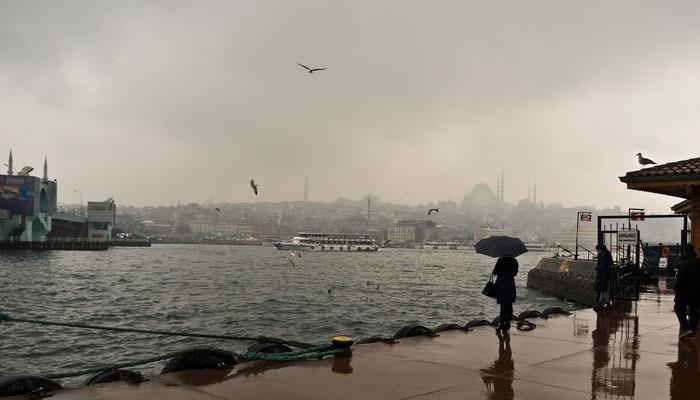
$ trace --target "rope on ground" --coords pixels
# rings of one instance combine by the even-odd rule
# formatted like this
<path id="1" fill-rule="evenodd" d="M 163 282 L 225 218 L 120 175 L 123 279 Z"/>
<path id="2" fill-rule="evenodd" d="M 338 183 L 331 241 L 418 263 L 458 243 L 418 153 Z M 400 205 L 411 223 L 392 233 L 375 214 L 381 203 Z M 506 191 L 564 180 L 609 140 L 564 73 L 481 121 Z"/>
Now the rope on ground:
<path id="1" fill-rule="evenodd" d="M 65 322 L 47 321 L 33 319 L 19 318 L 12 317 L 6 313 L 0 313 L 0 321 L 20 322 L 52 326 L 61 326 L 85 329 L 91 329 L 112 331 L 134 333 L 140 333 L 160 335 L 173 336 L 191 337 L 228 340 L 247 341 L 255 341 L 279 344 L 285 344 L 293 347 L 304 348 L 313 348 L 315 345 L 298 341 L 264 336 L 247 336 L 225 335 L 220 335 L 204 333 L 195 333 L 179 332 L 156 330 L 151 330 L 132 328 L 114 327 Z"/>
<path id="2" fill-rule="evenodd" d="M 245 351 L 240 353 L 228 352 L 242 362 L 259 361 L 257 360 L 270 361 L 294 361 L 317 360 L 329 356 L 348 352 L 347 348 L 337 348 L 327 345 L 322 345 L 296 351 L 292 352 L 272 354 Z M 45 375 L 50 379 L 60 379 L 98 373 L 106 371 L 132 367 L 147 364 L 172 358 L 184 353 L 186 351 L 180 351 L 144 359 L 127 361 L 119 363 L 108 364 L 92 368 L 64 373 Z"/>

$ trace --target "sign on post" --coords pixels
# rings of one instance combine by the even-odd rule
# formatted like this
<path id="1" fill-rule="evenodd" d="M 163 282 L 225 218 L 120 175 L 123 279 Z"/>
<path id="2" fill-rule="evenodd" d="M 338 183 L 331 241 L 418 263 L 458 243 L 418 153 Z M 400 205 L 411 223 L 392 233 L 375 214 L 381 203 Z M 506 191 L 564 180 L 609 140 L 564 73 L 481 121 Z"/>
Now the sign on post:
<path id="1" fill-rule="evenodd" d="M 617 232 L 618 244 L 623 245 L 636 245 L 638 241 L 638 230 L 623 230 Z"/>
<path id="2" fill-rule="evenodd" d="M 658 269 L 666 269 L 668 265 L 668 258 L 665 257 L 661 257 L 659 261 Z"/>

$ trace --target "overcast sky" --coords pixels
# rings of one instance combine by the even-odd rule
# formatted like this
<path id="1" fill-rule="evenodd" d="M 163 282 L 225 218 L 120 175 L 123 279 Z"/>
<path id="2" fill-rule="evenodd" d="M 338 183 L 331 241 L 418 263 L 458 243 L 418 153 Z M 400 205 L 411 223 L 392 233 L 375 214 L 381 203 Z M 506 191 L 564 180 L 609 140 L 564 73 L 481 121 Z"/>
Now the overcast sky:
<path id="1" fill-rule="evenodd" d="M 49 160 L 49 177 L 59 179 L 59 201 L 78 203 L 77 187 L 91 200 L 113 196 L 118 204 L 155 205 L 208 200 L 253 201 L 247 182 L 253 177 L 260 185 L 260 201 L 301 200 L 304 177 L 309 175 L 311 200 L 332 200 L 340 196 L 356 199 L 371 192 L 385 201 L 414 204 L 461 198 L 479 181 L 494 187 L 499 169 L 505 169 L 505 198 L 512 203 L 527 197 L 528 186 L 537 181 L 538 200 L 574 205 L 640 207 L 663 212 L 681 199 L 628 191 L 617 177 L 639 168 L 635 155 L 638 151 L 660 163 L 700 156 L 700 2 L 590 1 L 261 1 L 184 2 L 166 1 L 4 1 L 0 2 L 0 139 L 3 161 L 11 145 L 17 167 L 32 165 L 39 171 L 45 154 Z M 296 62 L 329 70 L 308 75 Z"/>

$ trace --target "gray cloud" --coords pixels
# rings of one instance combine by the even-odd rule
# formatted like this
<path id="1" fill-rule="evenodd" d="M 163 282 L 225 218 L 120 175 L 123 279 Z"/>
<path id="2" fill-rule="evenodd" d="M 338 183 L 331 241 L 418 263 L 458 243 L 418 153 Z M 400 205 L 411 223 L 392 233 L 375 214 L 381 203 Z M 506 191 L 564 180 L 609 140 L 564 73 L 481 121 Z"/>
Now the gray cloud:
<path id="1" fill-rule="evenodd" d="M 49 156 L 52 176 L 59 178 L 61 195 L 71 202 L 71 188 L 78 186 L 93 199 L 113 195 L 120 203 L 161 204 L 208 199 L 251 200 L 245 183 L 253 176 L 260 182 L 265 201 L 300 198 L 303 177 L 309 175 L 314 199 L 331 200 L 338 196 L 357 198 L 371 191 L 388 201 L 422 203 L 450 198 L 459 200 L 476 182 L 494 183 L 497 170 L 506 169 L 506 199 L 512 202 L 527 195 L 527 187 L 537 180 L 540 199 L 572 204 L 648 206 L 662 211 L 676 200 L 626 191 L 616 177 L 637 168 L 633 154 L 640 151 L 662 162 L 698 156 L 696 104 L 700 101 L 698 7 L 694 2 L 518 2 L 363 2 L 36 2 L 18 1 L 0 3 L 0 133 L 19 158 L 38 165 L 44 154 Z M 330 68 L 311 76 L 296 66 L 296 61 Z"/>

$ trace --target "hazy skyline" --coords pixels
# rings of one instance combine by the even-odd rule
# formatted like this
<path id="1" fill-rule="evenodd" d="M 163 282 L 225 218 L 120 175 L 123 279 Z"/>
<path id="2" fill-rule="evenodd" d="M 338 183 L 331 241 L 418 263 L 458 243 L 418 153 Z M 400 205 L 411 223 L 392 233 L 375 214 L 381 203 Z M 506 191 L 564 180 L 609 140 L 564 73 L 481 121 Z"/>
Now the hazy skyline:
<path id="1" fill-rule="evenodd" d="M 606 1 L 572 2 L 553 1 L 488 3 L 472 1 L 415 2 L 411 1 L 185 2 L 5 1 L 0 6 L 0 158 L 5 162 L 12 146 L 16 170 L 30 164 L 38 176 L 47 155 L 50 177 L 59 180 L 59 202 L 78 203 L 77 187 L 88 201 L 114 197 L 118 204 L 155 205 L 206 201 L 209 197 L 234 202 L 255 201 L 247 182 L 253 177 L 260 186 L 259 201 L 302 200 L 304 176 L 309 176 L 311 201 L 330 201 L 342 197 L 357 199 L 371 192 L 387 202 L 416 204 L 451 199 L 458 202 L 480 181 L 495 189 L 497 172 L 505 169 L 505 200 L 511 204 L 527 197 L 528 187 L 537 182 L 538 200 L 573 205 L 641 207 L 660 213 L 681 199 L 626 190 L 617 177 L 640 168 L 634 155 L 639 152 L 659 163 L 699 157 L 700 95 L 700 4 L 694 2 Z M 329 69 L 309 75 L 295 63 Z"/>

